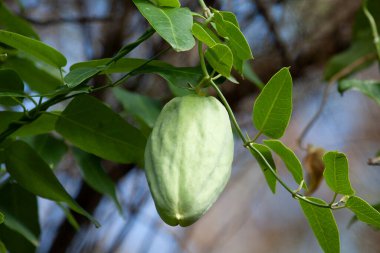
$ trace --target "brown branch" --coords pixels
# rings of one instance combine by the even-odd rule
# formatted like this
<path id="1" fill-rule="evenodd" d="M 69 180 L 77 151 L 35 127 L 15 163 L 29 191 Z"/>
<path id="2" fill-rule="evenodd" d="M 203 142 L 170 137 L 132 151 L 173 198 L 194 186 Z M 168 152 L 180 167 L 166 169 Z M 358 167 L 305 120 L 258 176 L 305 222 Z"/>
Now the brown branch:
<path id="1" fill-rule="evenodd" d="M 368 54 L 363 56 L 354 61 L 350 64 L 339 71 L 335 74 L 328 80 L 329 84 L 335 83 L 337 81 L 348 75 L 361 65 L 369 61 L 376 59 L 376 53 L 370 53 Z"/>
<path id="2" fill-rule="evenodd" d="M 290 56 L 288 52 L 287 47 L 281 38 L 280 33 L 277 27 L 276 23 L 273 19 L 268 8 L 262 1 L 263 0 L 253 0 L 253 1 L 256 5 L 258 13 L 262 15 L 266 22 L 271 33 L 272 33 L 275 45 L 281 56 L 282 62 L 282 64 L 286 66 L 290 66 L 292 62 Z"/>
<path id="3" fill-rule="evenodd" d="M 57 231 L 57 235 L 54 240 L 50 248 L 49 252 L 54 253 L 64 253 L 76 235 L 76 231 L 66 219 L 59 227 Z M 76 198 L 77 203 L 86 210 L 90 213 L 93 213 L 100 201 L 103 195 L 95 191 L 90 187 L 86 184 L 82 183 L 78 196 Z M 120 165 L 114 165 L 110 170 L 109 174 L 115 183 L 116 182 L 123 177 L 129 173 L 134 167 L 131 165 L 124 166 Z M 89 220 L 83 216 L 77 213 L 73 213 L 74 218 L 76 219 L 80 227 L 89 224 Z"/>
<path id="4" fill-rule="evenodd" d="M 368 159 L 368 163 L 367 164 L 371 166 L 380 166 L 380 156 L 379 156 L 372 158 Z"/>
<path id="5" fill-rule="evenodd" d="M 31 23 L 35 25 L 41 26 L 54 25 L 58 25 L 64 23 L 76 23 L 83 24 L 88 23 L 105 22 L 109 22 L 113 20 L 113 16 L 99 17 L 85 17 L 67 18 L 63 17 L 54 19 L 42 20 L 40 20 L 25 16 L 21 16 L 22 18 Z"/>

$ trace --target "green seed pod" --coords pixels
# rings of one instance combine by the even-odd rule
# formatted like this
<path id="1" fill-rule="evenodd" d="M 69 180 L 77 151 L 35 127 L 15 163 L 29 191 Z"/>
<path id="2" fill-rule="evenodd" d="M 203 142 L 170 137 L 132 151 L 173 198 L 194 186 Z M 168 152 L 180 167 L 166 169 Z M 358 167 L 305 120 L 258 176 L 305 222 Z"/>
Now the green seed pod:
<path id="1" fill-rule="evenodd" d="M 189 96 L 175 98 L 166 104 L 155 124 L 145 150 L 145 170 L 148 182 L 156 208 L 161 218 L 169 225 L 189 226 L 199 219 L 214 203 L 224 188 L 230 176 L 234 145 L 232 131 L 228 114 L 223 105 L 213 97 L 203 97 L 191 95 Z"/>

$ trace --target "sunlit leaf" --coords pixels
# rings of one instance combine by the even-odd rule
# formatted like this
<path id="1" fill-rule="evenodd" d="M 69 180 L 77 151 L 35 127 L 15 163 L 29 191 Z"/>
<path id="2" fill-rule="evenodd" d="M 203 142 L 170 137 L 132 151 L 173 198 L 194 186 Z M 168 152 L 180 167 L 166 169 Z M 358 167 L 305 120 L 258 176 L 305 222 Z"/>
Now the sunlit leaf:
<path id="1" fill-rule="evenodd" d="M 60 116 L 56 124 L 56 130 L 66 139 L 81 149 L 105 159 L 121 163 L 134 163 L 141 162 L 143 157 L 146 139 L 141 132 L 122 119 L 118 114 L 114 112 L 107 106 L 95 98 L 87 95 L 81 95 L 72 100 Z"/>
<path id="2" fill-rule="evenodd" d="M 336 193 L 344 195 L 352 195 L 355 193 L 351 186 L 349 178 L 349 169 L 347 157 L 343 153 L 337 152 L 327 152 L 323 157 L 323 161 L 325 165 L 325 169 L 323 175 L 328 186 Z"/>
<path id="3" fill-rule="evenodd" d="M 297 183 L 297 184 L 301 184 L 301 183 L 303 179 L 303 172 L 301 163 L 297 157 L 291 149 L 284 145 L 281 141 L 277 140 L 264 140 L 264 144 L 274 151 L 278 155 L 279 155 L 284 162 L 287 168 L 291 173 L 294 179 Z"/>
<path id="4" fill-rule="evenodd" d="M 193 23 L 193 18 L 189 9 L 185 8 L 161 8 L 156 6 L 148 1 L 144 0 L 133 0 L 133 1 L 141 13 L 148 21 L 158 34 L 173 47 L 173 49 L 179 52 L 189 50 L 194 47 L 195 41 L 192 35 L 191 31 Z"/>
<path id="5" fill-rule="evenodd" d="M 55 67 L 60 68 L 66 65 L 67 61 L 65 57 L 59 52 L 55 49 L 37 40 L 33 39 L 14 33 L 2 30 L 0 30 L 0 42 L 31 55 L 42 61 Z"/>
<path id="6" fill-rule="evenodd" d="M 250 149 L 251 154 L 253 155 L 258 162 L 260 167 L 262 170 L 266 179 L 268 185 L 272 192 L 275 193 L 276 191 L 276 178 L 271 171 L 268 165 L 269 163 L 270 167 L 276 171 L 276 169 L 275 164 L 270 151 L 268 147 L 265 146 L 260 144 L 252 143 L 252 147 Z M 266 160 L 267 162 L 264 161 Z"/>
<path id="7" fill-rule="evenodd" d="M 76 203 L 76 202 L 66 191 L 60 183 L 48 165 L 44 161 L 29 145 L 22 141 L 14 141 L 6 148 L 6 169 L 15 180 L 24 188 L 32 193 L 41 197 L 60 202 L 64 202 L 68 204 L 71 209 L 83 215 L 93 222 L 96 226 L 100 226 L 98 222 L 86 211 Z"/>
<path id="8" fill-rule="evenodd" d="M 244 60 L 253 59 L 252 53 L 249 45 L 244 35 L 240 30 L 239 27 L 238 27 L 229 21 L 225 20 L 222 15 L 218 12 L 214 12 L 215 18 L 216 27 L 218 32 L 220 36 L 228 38 L 228 43 L 227 43 L 236 53 L 237 58 Z"/>
<path id="9" fill-rule="evenodd" d="M 310 226 L 312 229 L 321 247 L 325 253 L 340 253 L 340 244 L 339 233 L 337 225 L 334 217 L 332 213 L 331 209 L 319 207 L 305 202 L 300 199 L 299 202 Z M 308 199 L 318 203 L 326 205 L 324 201 L 319 199 L 310 197 Z"/>
<path id="10" fill-rule="evenodd" d="M 235 25 L 236 27 L 240 28 L 239 25 L 236 15 L 232 12 L 226 11 L 219 11 L 219 12 L 222 16 L 225 21 L 228 21 Z"/>
<path id="11" fill-rule="evenodd" d="M 209 47 L 213 47 L 214 46 L 218 43 L 221 43 L 220 39 L 206 26 L 200 23 L 194 23 L 192 28 L 192 32 L 195 37 Z"/>
<path id="12" fill-rule="evenodd" d="M 352 196 L 347 200 L 346 205 L 346 207 L 350 209 L 351 211 L 355 213 L 356 217 L 361 221 L 370 225 L 378 229 L 380 229 L 380 212 L 373 207 L 364 200 L 356 196 Z"/>
<path id="13" fill-rule="evenodd" d="M 178 1 L 180 0 L 149 0 L 158 6 L 167 7 L 173 7 L 177 8 L 181 6 L 180 2 Z"/>
<path id="14" fill-rule="evenodd" d="M 284 133 L 289 123 L 292 111 L 292 79 L 288 68 L 283 68 L 275 74 L 269 81 L 258 96 L 254 104 L 253 111 L 253 122 L 257 129 L 267 136 L 273 138 L 280 138 Z"/>
<path id="15" fill-rule="evenodd" d="M 217 44 L 207 49 L 205 53 L 205 57 L 210 65 L 214 68 L 217 72 L 226 77 L 229 77 L 233 63 L 233 56 L 231 51 L 228 46 L 221 44 Z"/>

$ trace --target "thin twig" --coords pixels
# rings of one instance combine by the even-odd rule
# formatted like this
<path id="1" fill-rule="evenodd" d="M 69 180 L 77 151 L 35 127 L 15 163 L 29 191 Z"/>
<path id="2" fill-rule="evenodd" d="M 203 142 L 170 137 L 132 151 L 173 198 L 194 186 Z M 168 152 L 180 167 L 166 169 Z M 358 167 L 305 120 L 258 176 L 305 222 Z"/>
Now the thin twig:
<path id="1" fill-rule="evenodd" d="M 328 100 L 328 96 L 330 89 L 334 83 L 338 81 L 349 74 L 361 65 L 371 60 L 376 59 L 376 54 L 374 53 L 370 53 L 356 60 L 335 74 L 329 79 L 328 83 L 324 88 L 322 97 L 321 102 L 318 109 L 311 119 L 302 131 L 297 141 L 298 146 L 303 150 L 307 150 L 307 147 L 303 146 L 303 141 L 305 137 L 319 118 L 321 115 L 323 111 Z"/>

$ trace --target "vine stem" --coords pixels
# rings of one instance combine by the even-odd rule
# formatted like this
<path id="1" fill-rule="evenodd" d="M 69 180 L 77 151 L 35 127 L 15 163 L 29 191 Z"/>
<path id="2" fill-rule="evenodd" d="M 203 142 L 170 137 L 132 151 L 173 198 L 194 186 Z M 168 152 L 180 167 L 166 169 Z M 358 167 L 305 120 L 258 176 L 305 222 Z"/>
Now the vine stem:
<path id="1" fill-rule="evenodd" d="M 210 83 L 216 91 L 218 95 L 225 107 L 239 136 L 243 142 L 245 147 L 248 147 L 252 151 L 258 155 L 264 162 L 278 182 L 291 194 L 293 198 L 297 199 L 319 207 L 333 209 L 338 209 L 343 207 L 333 207 L 330 203 L 330 205 L 321 204 L 313 201 L 300 194 L 296 191 L 293 191 L 278 175 L 273 168 L 262 154 L 254 147 L 252 142 L 245 138 L 239 125 L 232 111 L 232 110 L 223 94 L 217 85 L 210 79 Z"/>
<path id="2" fill-rule="evenodd" d="M 233 124 L 239 136 L 243 143 L 244 147 L 249 148 L 251 152 L 253 152 L 260 156 L 260 157 L 273 175 L 276 179 L 292 196 L 294 198 L 322 208 L 337 209 L 345 207 L 343 206 L 333 206 L 333 204 L 326 205 L 315 202 L 298 193 L 298 191 L 293 191 L 278 175 L 274 169 L 269 163 L 263 155 L 254 147 L 253 143 L 250 139 L 245 137 L 239 125 L 229 104 L 222 92 L 219 88 L 215 83 L 213 79 L 209 74 L 206 67 L 204 58 L 203 53 L 203 46 L 202 42 L 198 41 L 198 51 L 204 77 L 202 80 L 202 82 L 206 79 L 211 85 L 214 88 L 226 109 Z M 256 135 L 255 140 L 261 135 L 261 131 Z"/>
<path id="3" fill-rule="evenodd" d="M 375 20 L 369 11 L 367 7 L 367 0 L 364 0 L 362 8 L 363 8 L 363 12 L 364 12 L 370 24 L 374 40 L 374 43 L 376 47 L 378 58 L 379 62 L 380 60 L 380 37 L 377 28 L 376 22 Z"/>
<path id="4" fill-rule="evenodd" d="M 198 1 L 203 10 L 203 12 L 206 18 L 212 17 L 211 16 L 211 12 L 210 10 L 205 3 L 204 0 L 200 0 Z"/>
<path id="5" fill-rule="evenodd" d="M 239 125 L 229 104 L 222 92 L 210 76 L 205 66 L 205 60 L 203 54 L 202 46 L 203 46 L 201 42 L 198 42 L 198 51 L 201 63 L 202 69 L 204 76 L 203 80 L 205 79 L 210 82 L 211 86 L 214 88 L 225 107 L 234 126 L 240 138 L 243 142 L 245 147 L 258 154 L 263 161 L 264 161 L 266 165 L 279 183 L 291 194 L 293 198 L 301 200 L 310 204 L 324 208 L 337 209 L 342 207 L 334 207 L 330 204 L 331 205 L 326 205 L 315 202 L 298 193 L 297 191 L 293 191 L 277 174 L 276 172 L 265 158 L 253 145 L 252 141 L 245 137 Z M 261 135 L 261 131 L 256 135 L 255 140 Z"/>

